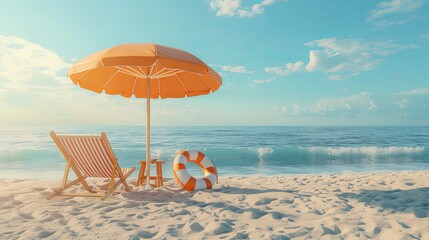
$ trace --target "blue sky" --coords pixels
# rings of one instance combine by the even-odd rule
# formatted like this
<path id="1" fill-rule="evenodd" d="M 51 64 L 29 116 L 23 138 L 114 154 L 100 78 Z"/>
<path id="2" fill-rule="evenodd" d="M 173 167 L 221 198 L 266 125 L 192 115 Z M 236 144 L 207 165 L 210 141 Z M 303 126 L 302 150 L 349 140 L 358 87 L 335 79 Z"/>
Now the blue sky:
<path id="1" fill-rule="evenodd" d="M 152 125 L 429 125 L 429 3 L 425 0 L 388 0 L 384 1 L 362 0 L 358 1 L 264 0 L 247 1 L 241 0 L 143 1 L 127 1 L 120 4 L 116 1 L 16 1 L 2 1 L 0 12 L 0 125 L 145 125 L 145 101 L 93 93 L 75 86 L 66 77 L 67 68 L 75 61 L 97 51 L 123 43 L 152 42 L 183 49 L 199 57 L 222 75 L 224 83 L 220 90 L 210 95 L 183 99 L 152 100 Z"/>

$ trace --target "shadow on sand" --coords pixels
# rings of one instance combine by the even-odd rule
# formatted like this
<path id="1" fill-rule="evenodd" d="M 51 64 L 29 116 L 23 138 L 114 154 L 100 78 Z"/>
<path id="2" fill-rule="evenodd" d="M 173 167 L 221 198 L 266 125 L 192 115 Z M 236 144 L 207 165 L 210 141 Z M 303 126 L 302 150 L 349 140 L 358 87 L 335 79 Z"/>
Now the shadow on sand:
<path id="1" fill-rule="evenodd" d="M 405 190 L 396 189 L 394 190 L 362 190 L 358 193 L 346 193 L 338 194 L 338 197 L 343 200 L 351 199 L 355 199 L 366 204 L 370 206 L 376 206 L 380 207 L 384 210 L 392 211 L 392 213 L 397 212 L 409 212 L 414 213 L 415 217 L 420 218 L 429 218 L 429 187 L 420 188 Z"/>
<path id="2" fill-rule="evenodd" d="M 218 193 L 235 194 L 245 200 L 247 195 L 252 194 L 280 192 L 285 193 L 298 194 L 294 191 L 277 189 L 252 189 L 248 188 L 226 187 L 205 190 L 204 192 L 186 192 L 179 188 L 174 187 L 164 186 L 165 187 L 148 192 L 134 191 L 121 194 L 128 201 L 149 204 L 154 204 L 158 206 L 165 206 L 170 205 L 173 203 L 178 204 L 182 207 L 180 209 L 188 207 L 199 207 L 203 209 L 208 207 L 213 210 L 216 209 L 218 213 L 227 210 L 237 214 L 246 214 L 246 216 L 252 219 L 258 219 L 268 214 L 274 219 L 278 220 L 287 217 L 289 221 L 293 221 L 296 216 L 288 214 L 284 214 L 276 211 L 264 211 L 250 205 L 245 207 L 239 206 L 233 203 L 224 201 L 219 195 Z M 214 199 L 210 202 L 199 198 L 193 199 L 195 195 L 203 194 L 208 192 Z M 188 211 L 177 209 L 178 212 L 172 214 L 184 214 Z M 264 198 L 264 200 L 269 201 L 277 200 L 277 198 Z"/>
<path id="3" fill-rule="evenodd" d="M 135 190 L 128 193 L 123 193 L 123 196 L 130 200 L 141 200 L 141 199 L 162 201 L 169 200 L 178 199 L 182 200 L 192 198 L 196 194 L 200 194 L 199 191 L 192 192 L 188 192 L 178 187 L 163 186 L 165 187 L 150 191 L 140 190 Z M 298 191 L 283 189 L 261 189 L 241 188 L 226 186 L 221 188 L 209 189 L 203 191 L 206 193 L 220 193 L 229 194 L 246 195 L 266 193 L 284 193 L 297 194 Z"/>
<path id="4" fill-rule="evenodd" d="M 151 192 L 141 192 L 137 191 L 121 194 L 129 202 L 149 204 L 153 204 L 158 207 L 163 206 L 172 206 L 172 202 L 174 206 L 180 206 L 180 208 L 175 209 L 171 216 L 190 214 L 186 209 L 189 207 L 193 208 L 197 207 L 204 211 L 212 212 L 215 214 L 226 214 L 230 213 L 237 214 L 243 214 L 252 219 L 258 219 L 268 214 L 273 219 L 280 220 L 286 217 L 288 221 L 294 221 L 294 219 L 298 217 L 294 215 L 281 213 L 276 211 L 264 211 L 250 205 L 246 205 L 245 207 L 226 201 L 219 197 L 219 193 L 224 193 L 237 194 L 237 196 L 244 196 L 248 194 L 252 194 L 276 192 L 287 192 L 282 190 L 276 189 L 257 190 L 246 188 L 224 187 L 217 189 L 211 189 L 205 190 L 204 193 L 209 193 L 212 197 L 211 201 L 208 201 L 192 199 L 195 195 L 203 194 L 203 192 L 185 192 L 181 189 L 168 187 L 164 187 Z M 231 224 L 237 220 L 223 220 Z M 270 201 L 275 200 L 277 198 L 270 199 L 266 198 Z"/>
<path id="5" fill-rule="evenodd" d="M 241 188 L 229 186 L 224 186 L 221 188 L 207 190 L 205 191 L 218 192 L 229 194 L 252 194 L 271 193 L 279 192 L 282 193 L 294 193 L 298 192 L 298 191 L 283 189 L 259 189 L 245 188 Z"/>

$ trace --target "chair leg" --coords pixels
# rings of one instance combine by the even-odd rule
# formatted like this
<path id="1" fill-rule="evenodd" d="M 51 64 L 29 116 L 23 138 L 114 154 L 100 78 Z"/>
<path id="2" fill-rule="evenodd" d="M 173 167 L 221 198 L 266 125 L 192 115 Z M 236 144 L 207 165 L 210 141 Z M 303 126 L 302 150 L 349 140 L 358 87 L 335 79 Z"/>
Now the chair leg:
<path id="1" fill-rule="evenodd" d="M 70 167 L 70 163 L 71 162 L 67 161 L 64 173 L 61 187 L 64 188 L 66 187 L 67 183 L 68 176 L 69 174 Z"/>
<path id="2" fill-rule="evenodd" d="M 67 190 L 67 181 L 70 167 L 70 163 L 71 162 L 67 161 L 64 173 L 62 182 L 61 187 L 54 191 L 52 194 L 48 195 L 47 200 L 50 200 L 62 193 L 66 188 Z M 78 182 L 77 179 L 71 182 L 75 183 Z"/>
<path id="3" fill-rule="evenodd" d="M 120 179 L 120 183 L 121 181 L 122 183 L 123 184 L 126 191 L 129 192 L 130 192 L 130 189 L 128 184 L 125 177 L 124 176 L 125 179 Z"/>
<path id="4" fill-rule="evenodd" d="M 117 168 L 117 164 L 114 164 L 113 169 L 112 167 L 112 172 L 110 180 L 109 188 L 110 192 L 113 188 L 114 181 L 115 175 Z M 121 171 L 121 169 L 118 170 Z"/>
<path id="5" fill-rule="evenodd" d="M 78 178 L 74 180 L 69 183 L 64 185 L 55 191 L 47 197 L 47 200 L 50 200 L 57 196 L 61 195 L 64 191 L 79 182 L 80 182 L 84 181 L 86 177 L 85 177 L 82 179 Z"/>
<path id="6" fill-rule="evenodd" d="M 101 200 L 105 200 L 109 195 L 115 191 L 117 187 L 121 184 L 121 180 L 118 180 L 113 186 L 113 187 L 106 192 L 101 198 Z"/>
<path id="7" fill-rule="evenodd" d="M 114 184 L 112 188 L 108 188 L 110 189 L 101 197 L 101 200 L 105 200 L 109 195 L 115 191 L 118 186 L 122 183 L 124 186 L 127 192 L 131 191 L 126 181 L 127 178 L 135 171 L 135 167 L 133 167 L 133 169 L 127 173 L 127 174 L 122 177 Z"/>
<path id="8" fill-rule="evenodd" d="M 51 200 L 62 193 L 65 189 L 64 188 L 60 188 L 54 191 L 54 192 L 49 195 L 48 194 L 47 200 Z"/>
<path id="9" fill-rule="evenodd" d="M 127 174 L 120 178 L 120 182 L 122 182 L 122 184 L 123 184 L 126 191 L 129 192 L 130 190 L 129 186 L 126 180 L 135 170 L 135 167 L 133 167 L 132 170 L 130 170 Z M 120 169 L 119 171 L 121 171 Z"/>

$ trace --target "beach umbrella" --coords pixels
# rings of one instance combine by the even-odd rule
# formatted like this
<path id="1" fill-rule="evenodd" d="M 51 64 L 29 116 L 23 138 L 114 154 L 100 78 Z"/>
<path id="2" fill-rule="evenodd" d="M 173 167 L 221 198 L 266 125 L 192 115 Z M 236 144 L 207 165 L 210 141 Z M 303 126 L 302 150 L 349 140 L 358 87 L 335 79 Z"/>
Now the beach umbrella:
<path id="1" fill-rule="evenodd" d="M 148 43 L 146 44 L 126 44 L 120 45 L 100 51 L 78 61 L 69 68 L 68 73 L 68 77 L 72 80 L 74 84 L 86 89 L 99 93 L 104 93 L 112 95 L 118 94 L 124 97 L 146 98 L 146 108 L 147 112 L 146 127 L 146 166 L 150 166 L 150 98 L 182 98 L 208 94 L 217 90 L 222 83 L 221 77 L 210 67 L 202 61 L 193 55 L 182 50 L 156 44 Z M 146 173 L 147 177 L 145 189 L 152 189 L 149 183 L 150 167 L 147 167 Z"/>

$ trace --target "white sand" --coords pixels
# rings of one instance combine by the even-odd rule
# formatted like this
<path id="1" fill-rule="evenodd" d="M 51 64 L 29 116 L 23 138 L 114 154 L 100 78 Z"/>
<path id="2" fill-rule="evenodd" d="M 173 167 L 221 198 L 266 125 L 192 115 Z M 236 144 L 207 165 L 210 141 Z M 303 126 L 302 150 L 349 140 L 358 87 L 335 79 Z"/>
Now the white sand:
<path id="1" fill-rule="evenodd" d="M 168 180 L 165 187 L 147 193 L 138 188 L 129 193 L 116 193 L 105 201 L 92 198 L 56 198 L 50 202 L 44 199 L 61 181 L 0 180 L 0 239 L 32 239 L 37 238 L 60 239 L 142 239 L 146 238 L 167 239 L 336 239 L 429 239 L 429 172 L 403 172 L 393 173 L 292 176 L 279 177 L 221 178 L 220 183 L 212 190 L 190 193 L 181 191 L 172 179 Z M 98 185 L 102 186 L 104 182 L 98 181 Z"/>

